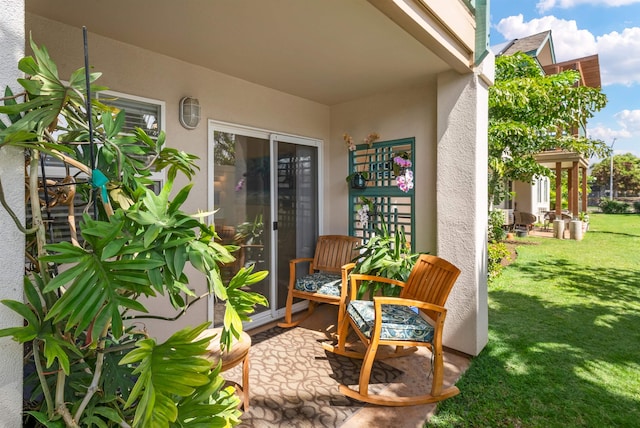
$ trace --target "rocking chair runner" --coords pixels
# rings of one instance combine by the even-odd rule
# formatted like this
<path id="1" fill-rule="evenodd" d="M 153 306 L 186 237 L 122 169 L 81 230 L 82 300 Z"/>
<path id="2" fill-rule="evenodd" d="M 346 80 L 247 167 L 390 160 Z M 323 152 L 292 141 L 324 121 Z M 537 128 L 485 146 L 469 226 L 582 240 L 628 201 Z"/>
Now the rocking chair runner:
<path id="1" fill-rule="evenodd" d="M 447 261 L 435 256 L 423 254 L 419 257 L 406 282 L 386 278 L 351 273 L 350 278 L 350 301 L 346 307 L 340 307 L 346 312 L 339 327 L 337 345 L 323 344 L 326 350 L 352 358 L 363 358 L 359 381 L 359 391 L 354 390 L 345 385 L 340 385 L 340 392 L 354 399 L 375 404 L 391 406 L 406 406 L 436 402 L 457 395 L 460 390 L 454 386 L 443 389 L 443 367 L 442 336 L 445 317 L 447 311 L 444 306 L 450 292 L 460 273 L 459 269 Z M 416 346 L 426 346 L 432 351 L 432 385 L 430 394 L 409 397 L 387 396 L 369 394 L 368 390 L 371 371 L 375 359 L 406 355 L 417 350 Z M 388 283 L 403 287 L 399 297 L 374 296 L 373 301 L 355 300 L 357 290 L 360 282 L 365 280 Z M 346 340 L 350 327 L 354 329 L 360 339 L 367 347 L 366 354 L 346 349 Z M 383 352 L 379 349 L 381 345 L 395 346 L 395 352 Z"/>
<path id="2" fill-rule="evenodd" d="M 358 255 L 357 249 L 361 242 L 360 238 L 351 236 L 335 235 L 323 235 L 318 238 L 313 258 L 298 258 L 289 261 L 290 270 L 288 294 L 286 304 L 285 321 L 277 325 L 284 328 L 294 327 L 313 313 L 317 302 L 343 306 L 347 295 L 347 275 L 354 265 L 351 261 Z M 306 315 L 296 321 L 292 321 L 292 307 L 294 298 L 309 300 L 309 307 Z M 298 265 L 308 262 L 309 266 L 307 274 L 298 278 L 296 274 Z M 343 311 L 338 311 L 338 325 L 340 325 Z"/>

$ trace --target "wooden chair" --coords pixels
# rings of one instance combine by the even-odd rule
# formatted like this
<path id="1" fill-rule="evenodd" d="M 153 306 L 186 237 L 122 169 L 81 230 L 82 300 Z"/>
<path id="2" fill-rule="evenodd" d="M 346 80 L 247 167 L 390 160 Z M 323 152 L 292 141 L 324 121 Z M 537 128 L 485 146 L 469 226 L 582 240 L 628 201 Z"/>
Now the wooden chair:
<path id="1" fill-rule="evenodd" d="M 532 229 L 537 220 L 537 218 L 534 214 L 527 212 L 514 211 L 514 228 L 529 231 Z"/>
<path id="2" fill-rule="evenodd" d="M 344 305 L 347 294 L 347 277 L 349 272 L 355 264 L 351 262 L 358 254 L 358 248 L 361 243 L 361 239 L 357 237 L 338 235 L 323 235 L 318 238 L 313 258 L 298 258 L 289 261 L 290 271 L 288 293 L 286 302 L 285 321 L 277 325 L 281 327 L 286 328 L 295 326 L 312 314 L 315 308 L 316 303 L 327 303 L 335 305 Z M 294 298 L 306 299 L 310 302 L 306 315 L 296 321 L 292 321 L 292 307 Z M 307 275 L 297 277 L 297 266 L 303 263 L 309 263 Z M 338 325 L 340 325 L 343 311 L 338 311 Z"/>
<path id="3" fill-rule="evenodd" d="M 454 385 L 443 390 L 443 361 L 442 340 L 443 328 L 447 310 L 444 306 L 450 292 L 460 273 L 459 269 L 444 259 L 432 255 L 422 254 L 405 282 L 386 278 L 350 273 L 350 300 L 339 328 L 337 345 L 322 344 L 326 350 L 349 357 L 364 358 L 359 378 L 359 391 L 354 390 L 345 385 L 340 385 L 340 392 L 354 399 L 374 404 L 392 406 L 406 406 L 436 402 L 457 395 L 460 390 Z M 432 386 L 429 394 L 407 397 L 374 395 L 368 392 L 370 376 L 374 360 L 390 357 L 406 355 L 417 350 L 417 346 L 425 346 L 431 349 L 432 357 Z M 373 301 L 355 299 L 359 283 L 365 279 L 393 284 L 403 287 L 399 297 L 374 296 Z M 353 351 L 346 348 L 346 339 L 349 333 L 349 328 L 353 328 L 367 349 L 365 353 Z M 392 345 L 396 350 L 386 350 L 381 345 Z"/>

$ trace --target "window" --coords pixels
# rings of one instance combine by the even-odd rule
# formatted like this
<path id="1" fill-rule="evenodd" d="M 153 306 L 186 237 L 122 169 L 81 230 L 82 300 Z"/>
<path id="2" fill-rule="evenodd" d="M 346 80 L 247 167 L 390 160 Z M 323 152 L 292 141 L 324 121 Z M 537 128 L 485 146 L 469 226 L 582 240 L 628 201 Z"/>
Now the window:
<path id="1" fill-rule="evenodd" d="M 540 177 L 535 181 L 535 185 L 537 192 L 537 202 L 540 204 L 549 203 L 549 181 L 548 177 Z"/>
<path id="2" fill-rule="evenodd" d="M 55 158 L 45 156 L 42 167 L 39 172 L 39 176 L 45 178 L 47 183 L 47 194 L 41 193 L 42 197 L 41 204 L 47 203 L 50 209 L 43 209 L 43 219 L 46 223 L 50 242 L 70 241 L 72 229 L 69 223 L 69 218 L 73 213 L 78 218 L 85 212 L 91 215 L 93 211 L 93 207 L 86 204 L 80 195 L 82 191 L 89 191 L 90 186 L 78 169 L 65 167 L 63 162 Z M 126 134 L 132 133 L 137 126 L 144 129 L 151 138 L 155 139 L 164 128 L 165 102 L 133 96 L 110 91 L 104 91 L 98 95 L 101 102 L 125 111 L 125 121 L 124 130 Z M 163 173 L 154 172 L 151 177 L 154 182 L 154 191 L 159 192 L 164 177 Z M 31 217 L 31 206 L 27 203 L 27 217 L 29 224 Z M 75 194 L 72 203 L 66 203 L 68 194 Z"/>

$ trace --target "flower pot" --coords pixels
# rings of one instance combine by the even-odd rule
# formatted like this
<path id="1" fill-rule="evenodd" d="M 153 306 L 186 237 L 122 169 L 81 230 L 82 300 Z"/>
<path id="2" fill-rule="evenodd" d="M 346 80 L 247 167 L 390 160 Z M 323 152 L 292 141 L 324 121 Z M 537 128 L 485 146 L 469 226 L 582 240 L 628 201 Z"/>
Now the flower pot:
<path id="1" fill-rule="evenodd" d="M 352 177 L 351 178 L 351 187 L 354 189 L 362 189 L 366 188 L 366 180 L 365 176 L 361 173 L 354 173 Z"/>

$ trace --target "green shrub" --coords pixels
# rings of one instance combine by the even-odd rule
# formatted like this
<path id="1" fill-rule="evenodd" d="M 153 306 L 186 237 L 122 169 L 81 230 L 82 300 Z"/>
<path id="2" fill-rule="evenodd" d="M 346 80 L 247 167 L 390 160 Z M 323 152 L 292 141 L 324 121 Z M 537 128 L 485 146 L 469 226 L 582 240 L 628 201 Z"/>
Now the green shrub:
<path id="1" fill-rule="evenodd" d="M 627 213 L 630 207 L 629 204 L 624 202 L 612 200 L 610 199 L 604 198 L 600 200 L 599 206 L 603 213 L 608 214 Z"/>
<path id="2" fill-rule="evenodd" d="M 634 201 L 633 204 L 634 212 L 636 213 L 640 213 L 640 201 Z"/>
<path id="3" fill-rule="evenodd" d="M 501 242 L 490 242 L 488 246 L 488 277 L 489 281 L 490 281 L 498 277 L 504 268 L 501 263 L 503 259 L 510 260 L 510 253 L 505 243 Z"/>
<path id="4" fill-rule="evenodd" d="M 488 242 L 498 242 L 503 240 L 505 236 L 505 232 L 503 228 L 504 219 L 502 211 L 498 209 L 489 212 L 488 238 Z"/>

